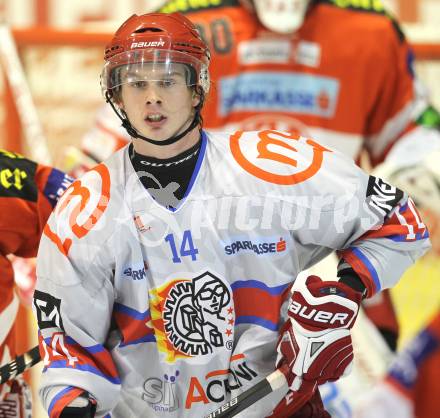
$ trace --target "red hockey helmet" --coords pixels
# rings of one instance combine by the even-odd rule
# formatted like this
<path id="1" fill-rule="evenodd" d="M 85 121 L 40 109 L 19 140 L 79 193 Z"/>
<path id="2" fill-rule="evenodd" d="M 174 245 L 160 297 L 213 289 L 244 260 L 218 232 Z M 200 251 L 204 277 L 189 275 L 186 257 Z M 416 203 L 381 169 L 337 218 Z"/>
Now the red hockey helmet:
<path id="1" fill-rule="evenodd" d="M 139 16 L 135 14 L 128 18 L 116 32 L 112 40 L 106 48 L 104 57 L 105 63 L 101 79 L 101 83 L 104 93 L 128 82 L 141 81 L 143 72 L 142 67 L 148 64 L 153 71 L 158 70 L 162 73 L 172 73 L 174 64 L 184 64 L 187 70 L 187 86 L 200 86 L 206 94 L 209 89 L 209 76 L 208 69 L 210 58 L 209 50 L 206 44 L 202 39 L 193 23 L 180 13 L 165 14 L 159 13 L 150 13 Z M 131 71 L 122 71 L 125 67 Z"/>

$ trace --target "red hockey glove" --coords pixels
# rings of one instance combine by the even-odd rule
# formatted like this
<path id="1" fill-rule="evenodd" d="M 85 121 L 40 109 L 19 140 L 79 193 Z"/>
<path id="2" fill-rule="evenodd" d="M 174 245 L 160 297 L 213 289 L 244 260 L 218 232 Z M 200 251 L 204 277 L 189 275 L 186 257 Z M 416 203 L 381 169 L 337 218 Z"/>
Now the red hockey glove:
<path id="1" fill-rule="evenodd" d="M 287 364 L 290 371 L 287 377 L 291 389 L 299 394 L 311 397 L 317 385 L 336 380 L 350 371 L 353 358 L 353 350 L 350 330 L 354 323 L 357 315 L 362 295 L 343 283 L 332 281 L 322 281 L 318 276 L 309 276 L 305 282 L 295 282 L 292 289 L 292 294 L 288 310 L 289 319 L 283 327 L 281 333 L 277 348 L 278 354 L 277 367 Z"/>

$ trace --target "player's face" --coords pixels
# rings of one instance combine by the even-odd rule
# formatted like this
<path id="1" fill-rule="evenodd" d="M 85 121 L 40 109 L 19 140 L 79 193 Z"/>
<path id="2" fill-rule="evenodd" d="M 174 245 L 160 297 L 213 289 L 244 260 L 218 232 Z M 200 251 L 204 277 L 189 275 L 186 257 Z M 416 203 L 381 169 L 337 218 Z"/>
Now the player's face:
<path id="1" fill-rule="evenodd" d="M 253 4 L 259 19 L 263 25 L 272 31 L 280 33 L 292 33 L 299 29 L 303 22 L 310 0 L 253 0 Z"/>
<path id="2" fill-rule="evenodd" d="M 199 98 L 187 84 L 187 73 L 184 64 L 174 64 L 171 70 L 162 70 L 156 66 L 142 64 L 142 66 L 131 65 L 122 76 L 128 81 L 122 85 L 121 100 L 121 108 L 125 111 L 130 122 L 142 136 L 156 140 L 164 140 L 181 132 L 192 122 L 194 115 L 194 107 L 199 103 Z"/>

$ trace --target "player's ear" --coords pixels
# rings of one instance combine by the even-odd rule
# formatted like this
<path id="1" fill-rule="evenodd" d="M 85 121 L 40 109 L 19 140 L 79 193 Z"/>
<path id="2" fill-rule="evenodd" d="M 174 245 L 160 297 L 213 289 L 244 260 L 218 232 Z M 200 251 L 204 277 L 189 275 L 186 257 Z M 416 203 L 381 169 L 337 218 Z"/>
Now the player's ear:
<path id="1" fill-rule="evenodd" d="M 197 89 L 192 89 L 192 105 L 193 107 L 197 107 L 200 103 L 201 99 L 200 94 L 195 90 Z"/>

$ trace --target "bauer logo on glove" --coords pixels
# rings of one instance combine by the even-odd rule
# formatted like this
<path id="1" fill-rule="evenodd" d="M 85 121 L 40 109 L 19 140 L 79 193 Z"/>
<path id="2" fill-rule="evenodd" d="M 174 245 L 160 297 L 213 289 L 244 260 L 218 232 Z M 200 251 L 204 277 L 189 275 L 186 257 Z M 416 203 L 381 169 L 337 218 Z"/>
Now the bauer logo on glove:
<path id="1" fill-rule="evenodd" d="M 277 366 L 287 365 L 290 369 L 287 378 L 291 390 L 301 392 L 309 392 L 311 397 L 316 385 L 336 380 L 343 375 L 348 373 L 353 359 L 353 350 L 350 330 L 354 323 L 362 297 L 361 293 L 357 292 L 344 283 L 332 281 L 323 282 L 318 276 L 309 276 L 305 282 L 296 282 L 293 287 L 288 312 L 289 318 L 281 329 L 277 350 L 278 350 Z"/>
<path id="2" fill-rule="evenodd" d="M 320 328 L 344 328 L 352 326 L 357 313 L 360 300 L 357 303 L 357 292 L 342 283 L 336 282 L 323 282 L 318 276 L 309 276 L 305 284 L 293 285 L 293 292 L 289 306 L 289 317 L 295 319 L 306 328 L 309 326 Z"/>

